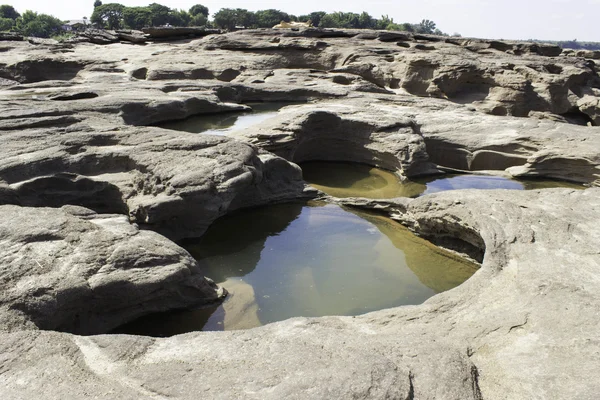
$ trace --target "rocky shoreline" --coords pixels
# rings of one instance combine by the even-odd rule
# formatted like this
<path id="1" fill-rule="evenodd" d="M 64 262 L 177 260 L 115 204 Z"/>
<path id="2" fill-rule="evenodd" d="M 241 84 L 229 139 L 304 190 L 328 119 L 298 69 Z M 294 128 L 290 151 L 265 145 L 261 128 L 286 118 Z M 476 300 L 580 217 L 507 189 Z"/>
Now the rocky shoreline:
<path id="1" fill-rule="evenodd" d="M 0 139 L 5 156 L 0 161 L 0 397 L 8 399 L 43 398 L 415 398 L 503 399 L 508 398 L 594 398 L 600 390 L 600 343 L 598 339 L 600 208 L 600 81 L 595 54 L 566 52 L 549 45 L 438 37 L 391 32 L 305 29 L 297 31 L 253 30 L 137 45 L 20 41 L 13 37 L 0 42 Z M 467 253 L 481 263 L 481 269 L 464 284 L 418 305 L 379 311 L 356 317 L 297 318 L 246 331 L 193 333 L 161 339 L 123 335 L 97 335 L 144 314 L 217 301 L 227 292 L 205 277 L 197 262 L 172 240 L 200 236 L 215 219 L 237 209 L 317 197 L 319 193 L 304 183 L 298 163 L 313 160 L 360 162 L 394 171 L 401 179 L 441 173 L 447 168 L 465 171 L 497 170 L 515 177 L 559 179 L 588 185 L 587 190 L 551 189 L 522 192 L 465 190 L 428 195 L 413 200 L 328 199 L 345 205 L 379 210 L 435 243 Z M 297 101 L 262 123 L 227 137 L 170 131 L 153 125 L 197 115 L 246 110 L 250 101 Z"/>

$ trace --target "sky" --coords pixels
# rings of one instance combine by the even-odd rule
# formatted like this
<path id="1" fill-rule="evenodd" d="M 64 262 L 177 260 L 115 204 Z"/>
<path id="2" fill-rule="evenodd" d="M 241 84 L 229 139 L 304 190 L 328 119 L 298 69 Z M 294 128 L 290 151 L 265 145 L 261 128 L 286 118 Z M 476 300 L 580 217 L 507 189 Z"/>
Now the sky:
<path id="1" fill-rule="evenodd" d="M 307 14 L 313 11 L 324 11 L 367 12 L 378 19 L 381 15 L 387 15 L 399 23 L 406 22 L 417 23 L 425 18 L 434 21 L 439 29 L 449 34 L 458 33 L 466 37 L 472 37 L 500 39 L 519 39 L 600 41 L 600 29 L 598 29 L 598 19 L 600 15 L 600 0 L 423 0 L 415 1 L 389 0 L 385 1 L 377 0 L 362 1 L 342 0 L 309 0 L 295 1 L 255 0 L 250 2 L 246 0 L 122 0 L 117 2 L 126 6 L 144 6 L 155 1 L 171 8 L 188 9 L 199 2 L 208 7 L 212 14 L 222 8 L 244 8 L 252 11 L 274 8 L 295 15 Z M 50 14 L 62 19 L 81 19 L 85 16 L 89 17 L 92 13 L 94 0 L 0 0 L 0 4 L 10 4 L 20 12 L 30 9 L 37 12 Z M 104 0 L 105 4 L 112 0 Z"/>

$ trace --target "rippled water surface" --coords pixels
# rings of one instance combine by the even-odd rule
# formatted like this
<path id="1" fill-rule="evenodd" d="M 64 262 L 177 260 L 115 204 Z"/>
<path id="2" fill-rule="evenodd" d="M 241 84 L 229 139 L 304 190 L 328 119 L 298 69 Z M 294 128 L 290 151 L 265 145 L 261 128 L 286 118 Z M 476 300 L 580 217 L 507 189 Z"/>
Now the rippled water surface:
<path id="1" fill-rule="evenodd" d="M 165 336 L 196 330 L 228 330 L 249 328 L 297 316 L 353 315 L 396 306 L 421 303 L 433 295 L 461 284 L 477 270 L 478 266 L 420 239 L 396 222 L 381 216 L 342 208 L 338 206 L 312 202 L 308 204 L 293 203 L 241 211 L 217 220 L 200 240 L 185 243 L 186 247 L 205 269 L 205 274 L 226 288 L 231 293 L 223 304 L 210 308 L 157 314 L 142 318 L 118 330 L 122 332 Z"/>

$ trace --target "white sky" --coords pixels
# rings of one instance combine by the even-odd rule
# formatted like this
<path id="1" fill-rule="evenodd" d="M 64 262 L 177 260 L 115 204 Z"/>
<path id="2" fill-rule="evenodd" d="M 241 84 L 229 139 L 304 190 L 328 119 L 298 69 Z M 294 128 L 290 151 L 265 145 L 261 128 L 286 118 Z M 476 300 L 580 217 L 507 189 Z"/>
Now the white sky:
<path id="1" fill-rule="evenodd" d="M 188 9 L 199 2 L 208 7 L 212 14 L 222 8 L 245 8 L 253 11 L 274 8 L 295 15 L 306 14 L 312 11 L 326 11 L 367 12 L 377 18 L 386 13 L 397 22 L 407 22 L 416 23 L 424 19 L 433 20 L 441 30 L 450 34 L 457 32 L 464 36 L 502 39 L 528 39 L 600 41 L 600 32 L 598 19 L 600 15 L 600 0 L 414 0 L 410 1 L 392 0 L 374 0 L 362 1 L 340 0 L 310 0 L 294 1 L 256 0 L 251 2 L 239 0 L 124 0 L 116 2 L 128 6 L 143 6 L 156 2 L 172 8 Z M 11 4 L 20 12 L 30 9 L 38 12 L 50 14 L 62 19 L 79 19 L 92 14 L 94 0 L 0 0 L 0 4 Z M 112 0 L 104 0 L 105 4 Z"/>

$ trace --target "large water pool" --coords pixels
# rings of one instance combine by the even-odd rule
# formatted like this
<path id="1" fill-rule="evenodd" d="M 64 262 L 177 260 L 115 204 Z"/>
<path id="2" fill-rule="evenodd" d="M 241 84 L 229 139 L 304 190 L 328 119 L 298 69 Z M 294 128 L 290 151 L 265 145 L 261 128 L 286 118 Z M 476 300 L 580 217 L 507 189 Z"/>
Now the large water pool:
<path id="1" fill-rule="evenodd" d="M 477 265 L 417 237 L 399 224 L 383 216 L 343 208 L 336 205 L 315 202 L 284 204 L 240 211 L 217 220 L 201 239 L 183 244 L 205 269 L 205 274 L 227 289 L 230 294 L 222 304 L 213 307 L 164 313 L 143 317 L 121 328 L 117 332 L 164 336 L 199 330 L 229 330 L 250 328 L 296 316 L 355 315 L 375 310 L 404 305 L 419 304 L 435 294 L 451 289 L 461 284 L 478 269 Z"/>

